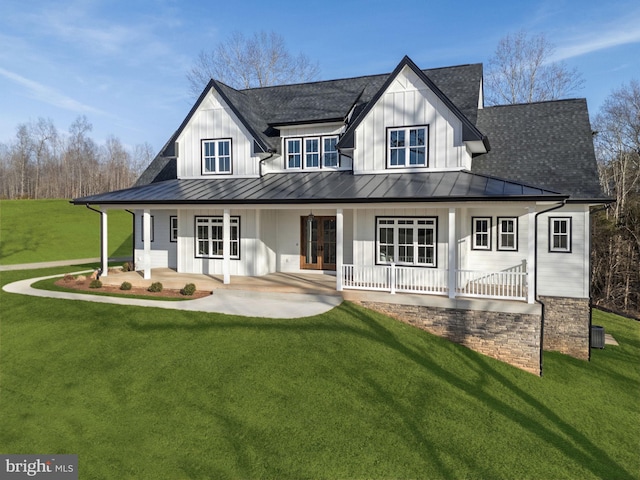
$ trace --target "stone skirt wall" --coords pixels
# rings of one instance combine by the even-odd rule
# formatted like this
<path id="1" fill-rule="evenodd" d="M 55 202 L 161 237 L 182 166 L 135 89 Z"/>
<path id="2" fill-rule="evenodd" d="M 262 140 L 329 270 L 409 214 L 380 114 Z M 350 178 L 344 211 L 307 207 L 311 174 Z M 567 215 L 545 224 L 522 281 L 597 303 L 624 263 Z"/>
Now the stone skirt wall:
<path id="1" fill-rule="evenodd" d="M 544 319 L 543 346 L 544 350 L 556 351 L 584 360 L 588 360 L 590 351 L 590 303 L 589 299 L 557 297 L 540 297 L 540 301 L 544 304 Z"/>
<path id="2" fill-rule="evenodd" d="M 541 372 L 540 357 L 541 319 L 539 314 L 534 314 L 445 308 L 433 306 L 383 303 L 366 300 L 358 302 L 366 307 L 397 319 L 496 359 L 497 359 L 539 376 Z"/>

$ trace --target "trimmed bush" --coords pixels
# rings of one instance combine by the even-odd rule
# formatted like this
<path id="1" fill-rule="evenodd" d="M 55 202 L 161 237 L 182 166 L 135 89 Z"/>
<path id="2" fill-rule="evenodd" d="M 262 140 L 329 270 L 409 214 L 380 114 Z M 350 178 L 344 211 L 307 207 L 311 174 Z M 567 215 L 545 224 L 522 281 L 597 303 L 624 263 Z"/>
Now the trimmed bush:
<path id="1" fill-rule="evenodd" d="M 161 292 L 163 288 L 163 286 L 161 282 L 154 282 L 149 286 L 147 290 L 150 292 Z"/>
<path id="2" fill-rule="evenodd" d="M 195 293 L 196 289 L 196 288 L 195 284 L 191 283 L 187 283 L 180 291 L 181 294 L 187 296 L 191 296 Z"/>
<path id="3" fill-rule="evenodd" d="M 125 272 L 133 271 L 133 265 L 129 262 L 125 262 L 122 266 L 122 271 Z"/>
<path id="4" fill-rule="evenodd" d="M 133 285 L 129 282 L 126 282 L 126 281 L 122 283 L 120 287 L 120 290 L 131 290 L 132 286 Z"/>
<path id="5" fill-rule="evenodd" d="M 91 288 L 100 288 L 102 287 L 102 283 L 101 281 L 96 279 L 97 280 L 92 280 L 89 286 Z"/>

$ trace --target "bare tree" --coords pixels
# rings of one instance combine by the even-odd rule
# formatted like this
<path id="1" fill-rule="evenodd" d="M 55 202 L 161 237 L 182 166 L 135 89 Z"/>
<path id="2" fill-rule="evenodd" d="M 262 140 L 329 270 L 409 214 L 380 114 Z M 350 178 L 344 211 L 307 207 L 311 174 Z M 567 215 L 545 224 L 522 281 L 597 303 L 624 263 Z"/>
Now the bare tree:
<path id="1" fill-rule="evenodd" d="M 552 62 L 554 46 L 547 41 L 546 37 L 542 34 L 530 36 L 524 31 L 520 31 L 514 34 L 508 34 L 499 41 L 493 57 L 489 59 L 484 77 L 485 98 L 487 103 L 491 105 L 525 103 L 558 99 L 573 94 L 582 88 L 584 82 L 577 69 L 569 69 L 564 62 Z"/>
<path id="2" fill-rule="evenodd" d="M 616 200 L 611 208 L 594 216 L 593 275 L 593 284 L 596 301 L 611 308 L 632 312 L 640 312 L 640 216 L 640 83 L 634 80 L 629 85 L 625 85 L 613 92 L 607 99 L 594 121 L 594 129 L 598 132 L 595 143 L 601 181 L 605 193 Z"/>
<path id="3" fill-rule="evenodd" d="M 192 69 L 187 73 L 190 91 L 195 96 L 199 95 L 206 84 L 212 78 L 238 89 L 242 89 L 311 81 L 318 77 L 319 69 L 318 64 L 312 62 L 305 54 L 292 55 L 287 49 L 283 37 L 277 33 L 261 31 L 248 38 L 236 31 L 226 40 L 217 45 L 212 51 L 201 51 Z"/>

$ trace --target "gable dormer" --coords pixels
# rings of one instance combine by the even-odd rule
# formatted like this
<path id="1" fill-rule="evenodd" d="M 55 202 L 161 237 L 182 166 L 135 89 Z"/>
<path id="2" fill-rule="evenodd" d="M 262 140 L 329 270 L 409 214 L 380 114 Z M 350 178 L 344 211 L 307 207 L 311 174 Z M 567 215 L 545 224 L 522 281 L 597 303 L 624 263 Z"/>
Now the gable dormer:
<path id="1" fill-rule="evenodd" d="M 339 144 L 342 150 L 352 153 L 355 173 L 397 171 L 458 170 L 471 168 L 471 155 L 488 151 L 488 141 L 446 95 L 406 56 L 378 91 L 350 124 Z"/>
<path id="2" fill-rule="evenodd" d="M 177 172 L 178 178 L 184 178 L 232 176 L 257 176 L 259 172 L 259 160 L 272 149 L 265 138 L 258 130 L 261 120 L 242 93 L 218 82 L 211 80 L 177 132 L 175 145 Z M 252 117 L 248 120 L 247 113 Z"/>

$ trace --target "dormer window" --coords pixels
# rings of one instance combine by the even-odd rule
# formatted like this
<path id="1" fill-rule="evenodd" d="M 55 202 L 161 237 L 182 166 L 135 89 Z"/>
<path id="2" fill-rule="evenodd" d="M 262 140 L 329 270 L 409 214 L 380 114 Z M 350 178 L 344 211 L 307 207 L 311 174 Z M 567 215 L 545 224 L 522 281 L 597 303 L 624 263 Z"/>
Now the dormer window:
<path id="1" fill-rule="evenodd" d="M 428 126 L 410 126 L 412 127 L 390 128 L 387 129 L 387 144 L 388 148 L 387 155 L 389 168 L 419 167 L 424 167 L 428 166 L 427 150 L 428 144 Z"/>
<path id="2" fill-rule="evenodd" d="M 211 140 L 202 140 L 202 174 L 226 174 L 231 173 L 232 156 L 231 155 L 231 139 L 215 139 Z"/>
<path id="3" fill-rule="evenodd" d="M 337 168 L 340 166 L 339 157 L 339 153 L 337 148 L 338 136 L 324 136 L 320 137 L 312 137 L 290 138 L 285 139 L 284 143 L 285 149 L 285 167 L 288 169 L 307 169 L 330 168 Z"/>

